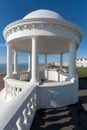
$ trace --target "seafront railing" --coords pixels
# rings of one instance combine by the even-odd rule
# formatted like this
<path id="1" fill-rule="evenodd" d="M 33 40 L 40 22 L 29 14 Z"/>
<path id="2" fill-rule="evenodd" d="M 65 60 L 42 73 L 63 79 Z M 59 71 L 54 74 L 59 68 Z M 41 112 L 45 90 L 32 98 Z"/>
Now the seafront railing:
<path id="1" fill-rule="evenodd" d="M 22 92 L 14 98 L 14 100 L 7 101 L 7 102 L 5 105 L 4 103 L 2 107 L 1 105 L 0 112 L 0 116 L 3 118 L 0 118 L 0 130 L 30 130 L 31 125 L 37 108 L 37 86 L 33 85 L 30 85 L 30 88 L 28 85 L 27 88 L 24 89 L 23 92 Z M 6 104 L 6 108 L 5 110 L 5 106 Z"/>

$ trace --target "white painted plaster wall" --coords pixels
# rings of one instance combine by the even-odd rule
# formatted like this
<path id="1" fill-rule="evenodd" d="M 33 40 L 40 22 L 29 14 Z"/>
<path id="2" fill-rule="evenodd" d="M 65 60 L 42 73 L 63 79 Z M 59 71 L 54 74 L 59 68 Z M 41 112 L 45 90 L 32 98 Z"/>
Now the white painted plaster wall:
<path id="1" fill-rule="evenodd" d="M 66 81 L 67 79 L 67 74 L 63 72 L 57 71 L 54 69 L 46 69 L 45 72 L 45 78 L 49 80 L 58 81 Z"/>
<path id="2" fill-rule="evenodd" d="M 74 103 L 78 102 L 78 89 L 76 88 L 78 88 L 77 84 L 78 86 L 76 79 L 74 82 L 68 81 L 63 82 L 59 83 L 44 83 L 43 85 L 39 86 L 39 98 L 40 96 L 39 101 L 39 107 L 42 108 L 53 108 L 65 106 L 70 104 L 74 104 Z"/>

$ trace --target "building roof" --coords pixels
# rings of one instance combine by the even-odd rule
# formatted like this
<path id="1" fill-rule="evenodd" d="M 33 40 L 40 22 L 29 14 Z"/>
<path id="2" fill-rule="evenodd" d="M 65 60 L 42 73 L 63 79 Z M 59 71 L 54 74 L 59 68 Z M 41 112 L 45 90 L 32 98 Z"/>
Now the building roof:
<path id="1" fill-rule="evenodd" d="M 41 9 L 39 10 L 37 10 L 30 13 L 26 15 L 23 19 L 27 19 L 36 18 L 48 18 L 55 19 L 59 19 L 63 20 L 63 17 L 57 13 L 53 11 Z"/>
<path id="2" fill-rule="evenodd" d="M 39 54 L 57 54 L 69 52 L 69 48 L 70 44 L 75 43 L 76 43 L 76 48 L 80 47 L 79 46 L 79 44 L 82 38 L 83 34 L 80 28 L 72 23 L 67 21 L 62 18 L 62 16 L 55 12 L 49 10 L 45 10 L 41 9 L 42 10 L 37 10 L 32 12 L 27 15 L 22 19 L 14 22 L 8 25 L 4 30 L 3 34 L 8 44 L 12 44 L 12 49 L 23 52 L 30 53 L 31 55 L 32 51 L 32 38 L 35 37 L 38 39 L 39 50 Z"/>

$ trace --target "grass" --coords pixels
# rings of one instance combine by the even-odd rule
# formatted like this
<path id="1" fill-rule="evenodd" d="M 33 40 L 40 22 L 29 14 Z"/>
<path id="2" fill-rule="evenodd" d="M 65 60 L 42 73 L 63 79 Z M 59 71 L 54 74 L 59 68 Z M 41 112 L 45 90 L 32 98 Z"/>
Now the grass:
<path id="1" fill-rule="evenodd" d="M 86 79 L 87 81 L 87 68 L 77 68 L 76 70 L 79 78 Z"/>
<path id="2" fill-rule="evenodd" d="M 76 68 L 77 73 L 79 78 L 84 79 L 86 79 L 87 81 L 87 68 Z M 68 67 L 66 67 L 65 68 L 68 72 Z"/>

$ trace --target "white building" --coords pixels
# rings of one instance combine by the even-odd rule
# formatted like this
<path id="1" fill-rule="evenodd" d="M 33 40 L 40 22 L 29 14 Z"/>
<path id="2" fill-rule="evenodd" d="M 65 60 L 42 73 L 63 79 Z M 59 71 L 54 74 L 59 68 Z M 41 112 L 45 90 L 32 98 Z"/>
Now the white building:
<path id="1" fill-rule="evenodd" d="M 76 60 L 76 66 L 79 67 L 87 67 L 87 58 L 80 58 Z"/>
<path id="2" fill-rule="evenodd" d="M 55 108 L 65 106 L 70 104 L 74 104 L 78 102 L 78 78 L 76 72 L 76 50 L 79 46 L 80 42 L 82 38 L 82 32 L 80 28 L 72 23 L 67 21 L 62 18 L 59 14 L 49 10 L 37 10 L 27 15 L 22 19 L 17 21 L 10 24 L 5 28 L 3 33 L 6 41 L 7 43 L 7 75 L 4 80 L 5 84 L 5 88 L 0 92 L 0 130 L 10 130 L 14 129 L 17 130 L 21 130 L 30 129 L 36 110 L 42 108 Z M 29 55 L 29 59 L 28 63 L 32 65 L 31 66 L 28 70 L 29 71 L 25 72 L 18 73 L 17 66 L 18 59 L 17 56 L 17 52 L 19 51 L 24 52 L 28 54 Z M 52 69 L 46 68 L 47 64 L 47 55 L 49 54 L 59 54 L 60 56 L 60 71 L 57 72 L 56 70 Z M 38 70 L 39 65 L 38 56 L 40 54 L 44 54 L 44 59 L 45 69 L 43 73 L 43 76 L 44 80 L 52 80 L 55 82 L 46 83 L 48 82 L 41 82 L 40 75 L 43 72 L 39 72 L 39 68 Z M 69 73 L 66 73 L 62 71 L 62 65 L 63 61 L 62 57 L 64 53 L 69 52 Z M 12 69 L 12 50 L 14 50 L 14 72 Z"/>

